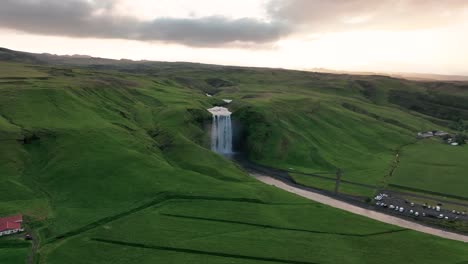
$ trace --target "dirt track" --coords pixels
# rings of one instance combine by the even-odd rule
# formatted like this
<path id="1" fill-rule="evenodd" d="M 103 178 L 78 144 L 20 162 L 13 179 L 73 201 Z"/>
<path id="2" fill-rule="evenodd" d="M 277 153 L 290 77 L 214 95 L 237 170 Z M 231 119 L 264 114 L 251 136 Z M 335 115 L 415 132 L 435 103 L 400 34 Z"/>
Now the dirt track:
<path id="1" fill-rule="evenodd" d="M 378 221 L 425 233 L 448 239 L 460 241 L 468 243 L 468 236 L 449 232 L 433 228 L 385 214 L 371 210 L 352 205 L 342 201 L 310 191 L 300 189 L 273 178 L 255 173 L 251 173 L 255 178 L 267 184 L 275 186 L 284 190 L 301 196 L 314 201 L 347 211 L 356 214 L 364 216 Z"/>

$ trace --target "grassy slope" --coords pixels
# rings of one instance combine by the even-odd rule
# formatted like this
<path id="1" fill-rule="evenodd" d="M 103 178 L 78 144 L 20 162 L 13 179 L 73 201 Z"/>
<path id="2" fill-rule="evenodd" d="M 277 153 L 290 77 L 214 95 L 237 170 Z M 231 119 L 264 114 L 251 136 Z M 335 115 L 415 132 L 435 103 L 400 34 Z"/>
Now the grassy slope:
<path id="1" fill-rule="evenodd" d="M 48 79 L 26 78 L 19 82 L 4 75 L 0 86 L 0 138 L 2 143 L 0 165 L 1 179 L 0 214 L 23 212 L 41 236 L 40 263 L 136 263 L 153 263 L 158 260 L 167 263 L 183 263 L 190 259 L 192 263 L 258 263 L 261 258 L 273 257 L 279 259 L 327 263 L 362 263 L 363 259 L 396 262 L 417 254 L 435 263 L 443 259 L 458 262 L 468 259 L 466 245 L 408 231 L 363 237 L 367 234 L 392 231 L 395 227 L 385 225 L 307 201 L 255 182 L 230 162 L 208 150 L 202 124 L 211 117 L 204 110 L 214 102 L 197 89 L 191 89 L 172 81 L 171 76 L 158 77 L 81 69 L 62 71 L 45 66 L 35 67 L 3 63 L 2 68 L 14 67 L 15 76 L 42 75 Z M 377 144 L 388 150 L 410 138 L 409 132 L 400 136 L 398 126 L 393 132 L 379 127 L 376 132 L 362 124 L 370 119 L 348 111 L 332 100 L 333 96 L 325 94 L 313 123 L 284 107 L 273 112 L 283 121 L 281 125 L 285 136 L 291 139 L 286 157 L 279 159 L 281 166 L 287 166 L 302 156 L 304 141 L 318 149 L 330 142 L 325 133 L 316 133 L 348 122 L 348 126 L 357 126 L 367 134 L 396 135 L 397 139 Z M 319 163 L 308 156 L 295 165 L 314 170 L 307 162 L 312 161 L 327 169 L 335 162 L 348 162 L 345 156 L 368 151 L 383 152 L 374 144 L 367 144 L 356 150 L 363 138 L 351 131 L 356 142 L 348 138 L 350 146 L 347 154 L 335 158 L 332 145 L 326 148 Z M 248 103 L 256 103 L 265 112 L 278 102 L 283 103 L 294 102 L 305 111 L 310 105 L 309 97 L 319 93 L 306 90 L 273 99 L 269 95 L 264 98 L 244 99 Z M 242 73 L 233 80 L 245 80 L 247 85 L 231 96 L 240 98 L 243 93 L 256 93 L 266 85 L 251 87 L 249 83 L 262 78 Z M 395 246 L 412 244 L 414 248 L 400 247 L 399 255 L 390 250 L 379 255 L 380 243 L 390 243 Z M 11 264 L 21 255 L 26 258 L 26 250 L 2 249 Z M 159 246 L 199 250 L 207 254 L 193 254 L 150 248 Z M 104 239 L 126 243 L 143 244 L 148 248 L 100 242 L 92 239 Z M 274 130 L 271 144 L 277 146 L 275 139 L 281 138 L 280 130 Z M 229 257 L 213 256 L 212 252 L 236 255 Z M 297 126 L 305 126 L 298 136 L 293 130 Z M 353 167 L 364 169 L 368 166 L 354 162 Z M 272 162 L 274 157 L 267 156 L 259 161 Z M 318 234 L 311 231 L 345 234 Z M 336 137 L 347 135 L 336 130 Z M 294 246 L 284 248 L 284 241 Z M 318 140 L 306 139 L 314 134 Z M 103 249 L 112 252 L 103 255 Z M 256 257 L 243 259 L 237 256 Z M 307 230 L 299 232 L 290 228 Z M 342 113 L 352 118 L 348 120 Z"/>
<path id="2" fill-rule="evenodd" d="M 249 87 L 245 89 L 259 94 L 252 98 L 248 97 L 244 100 L 254 105 L 265 117 L 272 127 L 270 131 L 273 137 L 283 137 L 284 140 L 272 139 L 270 144 L 263 144 L 267 150 L 262 150 L 262 159 L 279 160 L 287 165 L 292 164 L 296 161 L 298 166 L 303 165 L 307 168 L 319 167 L 330 167 L 340 162 L 335 154 L 344 157 L 368 150 L 385 148 L 392 143 L 397 143 L 406 139 L 403 135 L 396 138 L 390 137 L 380 140 L 371 140 L 372 136 L 387 133 L 391 135 L 397 134 L 398 128 L 391 129 L 382 122 L 377 122 L 365 116 L 356 114 L 341 107 L 341 102 L 355 100 L 362 105 L 362 99 L 358 101 L 347 94 L 346 87 L 342 87 L 328 95 L 326 87 L 323 92 L 314 91 L 315 86 L 320 90 L 320 85 L 328 82 L 328 80 L 322 80 L 310 88 L 305 88 L 301 86 L 284 89 L 284 93 L 270 94 L 262 96 L 262 92 Z M 342 143 L 350 146 L 343 150 L 337 150 L 336 146 Z M 300 157 L 291 157 L 288 161 L 289 155 L 288 151 Z M 286 84 L 289 80 L 277 80 Z M 275 86 L 271 87 L 265 86 L 275 91 Z M 314 154 L 323 160 L 315 159 Z M 279 143 L 284 143 L 281 149 Z M 291 82 L 295 76 L 291 76 Z M 275 83 L 274 79 L 269 82 Z M 369 122 L 372 127 L 368 128 Z M 295 94 L 295 98 L 290 95 Z M 296 158 L 301 158 L 298 162 Z"/>
<path id="3" fill-rule="evenodd" d="M 324 190 L 331 192 L 335 192 L 335 186 L 336 184 L 334 180 L 330 180 L 321 178 L 314 177 L 307 175 L 300 174 L 294 173 L 290 173 L 290 176 L 298 183 L 305 186 L 311 186 L 319 189 Z M 339 188 L 339 193 L 344 193 L 355 196 L 364 197 L 372 197 L 375 193 L 377 188 L 371 188 L 359 186 L 347 183 L 340 183 Z"/>
<path id="4" fill-rule="evenodd" d="M 258 77 L 264 84 L 260 86 L 255 83 L 222 90 L 220 97 L 232 97 L 241 101 L 239 111 L 235 112 L 243 122 L 251 122 L 249 147 L 250 157 L 260 163 L 285 169 L 292 168 L 297 171 L 308 172 L 334 171 L 337 166 L 344 170 L 344 179 L 357 182 L 378 185 L 383 185 L 387 183 L 385 179 L 389 174 L 396 152 L 415 142 L 415 132 L 438 129 L 451 130 L 446 125 L 453 121 L 445 121 L 397 106 L 387 100 L 391 91 L 409 90 L 414 93 L 427 94 L 441 94 L 451 100 L 459 101 L 458 96 L 467 96 L 468 92 L 466 88 L 457 90 L 456 96 L 446 95 L 441 91 L 427 88 L 421 83 L 416 83 L 382 77 L 344 77 L 336 76 L 336 81 L 324 76 L 317 76 L 310 80 L 311 73 L 293 73 L 289 76 L 285 73 L 274 73 L 274 77 L 264 78 Z M 446 151 L 441 155 L 435 156 L 427 165 L 429 170 L 438 166 L 437 157 L 453 161 L 454 166 L 463 166 L 457 153 Z M 460 187 L 468 184 L 467 178 L 459 171 L 453 170 L 451 177 Z M 371 88 L 357 84 L 354 79 L 364 79 Z M 425 149 L 430 152 L 432 148 L 430 144 L 421 146 L 421 152 Z M 460 195 L 468 195 L 466 190 L 453 190 Z M 248 118 L 253 113 L 257 113 L 261 118 Z M 460 112 L 466 107 L 466 100 L 463 106 L 460 102 Z M 424 101 L 415 101 L 413 105 L 424 104 Z M 443 191 L 450 194 L 451 188 L 447 187 Z M 247 111 L 242 103 L 251 106 Z M 450 104 L 448 99 L 443 104 Z M 404 101 L 403 105 L 411 104 Z M 422 176 L 422 172 L 415 172 Z"/>

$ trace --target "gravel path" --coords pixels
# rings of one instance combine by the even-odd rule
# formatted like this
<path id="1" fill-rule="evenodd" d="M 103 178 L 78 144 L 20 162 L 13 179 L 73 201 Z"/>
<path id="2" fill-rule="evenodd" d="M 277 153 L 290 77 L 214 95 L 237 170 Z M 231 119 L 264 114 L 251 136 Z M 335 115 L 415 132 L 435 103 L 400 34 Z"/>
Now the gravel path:
<path id="1" fill-rule="evenodd" d="M 468 244 L 468 236 L 445 231 L 433 228 L 385 214 L 371 210 L 352 205 L 342 201 L 334 199 L 333 198 L 316 193 L 294 187 L 276 179 L 263 175 L 255 173 L 251 173 L 252 176 L 264 183 L 275 186 L 289 192 L 299 195 L 308 199 L 340 209 L 386 223 L 413 230 L 433 235 L 440 237 L 464 242 Z"/>
<path id="2" fill-rule="evenodd" d="M 33 264 L 36 256 L 37 250 L 39 246 L 39 241 L 36 235 L 33 231 L 33 230 L 28 227 L 27 226 L 26 231 L 27 233 L 31 235 L 32 239 L 32 243 L 31 250 L 29 254 L 26 262 L 28 263 L 26 264 Z"/>

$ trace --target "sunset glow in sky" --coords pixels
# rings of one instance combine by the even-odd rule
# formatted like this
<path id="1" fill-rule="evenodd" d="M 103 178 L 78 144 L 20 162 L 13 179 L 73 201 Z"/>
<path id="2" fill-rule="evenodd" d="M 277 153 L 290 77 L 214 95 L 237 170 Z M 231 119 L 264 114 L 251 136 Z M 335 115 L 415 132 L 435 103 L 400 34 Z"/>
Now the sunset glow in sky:
<path id="1" fill-rule="evenodd" d="M 277 67 L 299 69 L 325 68 L 342 70 L 435 73 L 468 75 L 468 1 L 461 0 L 302 0 L 149 0 L 2 0 L 0 11 L 0 46 L 16 50 L 40 53 L 44 52 L 56 54 L 82 54 L 115 59 L 125 58 L 134 60 L 183 61 L 235 65 Z"/>

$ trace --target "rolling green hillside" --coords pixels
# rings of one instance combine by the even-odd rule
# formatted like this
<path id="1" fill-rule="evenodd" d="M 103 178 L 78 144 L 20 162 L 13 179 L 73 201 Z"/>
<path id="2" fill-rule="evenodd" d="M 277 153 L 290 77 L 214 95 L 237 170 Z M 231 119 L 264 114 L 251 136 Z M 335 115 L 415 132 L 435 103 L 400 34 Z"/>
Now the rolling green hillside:
<path id="1" fill-rule="evenodd" d="M 357 77 L 267 69 L 255 69 L 189 64 L 113 62 L 55 57 L 17 53 L 2 49 L 0 55 L 0 187 L 0 215 L 23 213 L 41 243 L 34 257 L 36 263 L 341 263 L 409 263 L 423 260 L 427 263 L 460 263 L 468 260 L 467 245 L 380 223 L 300 198 L 255 181 L 231 161 L 210 151 L 208 134 L 211 116 L 205 109 L 221 103 L 223 98 L 235 99 L 230 107 L 238 123 L 238 145 L 253 161 L 271 166 L 307 172 L 334 170 L 335 166 L 345 169 L 345 178 L 364 183 L 385 184 L 396 150 L 414 142 L 416 131 L 432 129 L 446 129 L 459 120 L 443 119 L 438 115 L 406 108 L 406 103 L 396 104 L 389 99 L 391 92 L 403 89 L 425 94 L 430 92 L 423 84 L 382 77 Z M 30 252 L 2 238 L 0 242 L 0 263 L 23 263 Z M 462 184 L 468 181 L 454 171 L 452 178 Z M 451 110 L 463 112 L 463 100 Z M 391 181 L 401 179 L 411 186 L 413 182 L 398 175 Z M 465 88 L 455 87 L 459 96 L 465 96 Z M 437 190 L 442 186 L 415 186 Z M 457 195 L 466 195 L 462 189 L 456 189 Z M 206 97 L 205 92 L 213 93 L 215 97 Z M 439 191 L 453 191 L 447 186 Z"/>

